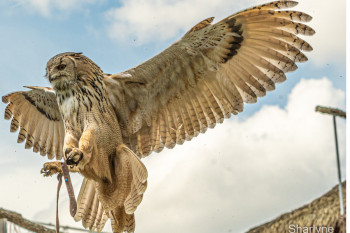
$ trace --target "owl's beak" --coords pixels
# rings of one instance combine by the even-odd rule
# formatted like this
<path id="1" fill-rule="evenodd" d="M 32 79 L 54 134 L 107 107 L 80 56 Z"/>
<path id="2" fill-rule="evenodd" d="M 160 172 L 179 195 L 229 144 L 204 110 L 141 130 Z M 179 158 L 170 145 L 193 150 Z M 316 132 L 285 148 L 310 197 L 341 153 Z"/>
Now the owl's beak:
<path id="1" fill-rule="evenodd" d="M 48 77 L 49 82 L 51 82 L 53 80 L 51 74 L 49 74 Z"/>
<path id="2" fill-rule="evenodd" d="M 58 79 L 63 76 L 65 75 L 58 75 L 54 76 L 50 74 L 49 74 L 48 78 L 50 82 L 54 81 L 54 80 Z"/>

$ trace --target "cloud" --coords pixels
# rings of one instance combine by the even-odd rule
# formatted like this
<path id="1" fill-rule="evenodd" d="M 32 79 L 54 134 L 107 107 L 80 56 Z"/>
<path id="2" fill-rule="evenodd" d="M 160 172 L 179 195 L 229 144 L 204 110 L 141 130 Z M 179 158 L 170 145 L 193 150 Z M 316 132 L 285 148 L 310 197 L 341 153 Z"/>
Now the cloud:
<path id="1" fill-rule="evenodd" d="M 166 150 L 159 154 L 155 153 L 143 160 L 149 172 L 148 186 L 143 200 L 136 213 L 136 232 L 198 232 L 202 233 L 223 232 L 241 232 L 275 217 L 282 213 L 296 208 L 319 196 L 336 184 L 337 180 L 333 129 L 331 117 L 314 111 L 316 105 L 323 105 L 345 109 L 345 93 L 341 90 L 335 89 L 327 78 L 306 80 L 302 79 L 294 88 L 288 97 L 288 104 L 283 108 L 272 105 L 266 105 L 253 115 L 243 120 L 236 116 L 195 139 L 171 150 Z M 41 158 L 35 158 L 36 167 L 32 165 L 34 156 L 21 160 L 21 166 L 1 166 L 15 168 L 10 177 L 0 175 L 0 182 L 7 191 L 0 200 L 0 206 L 20 211 L 25 216 L 41 222 L 55 222 L 55 202 L 57 182 L 55 178 L 41 178 L 37 172 Z M 63 184 L 60 201 L 60 221 L 62 225 L 81 227 L 81 223 L 75 223 L 69 214 L 67 193 Z M 345 121 L 338 118 L 338 133 L 343 173 L 345 175 Z M 81 180 L 81 176 L 76 175 L 72 177 L 77 197 Z M 16 162 L 16 157 L 6 160 L 7 163 Z M 110 232 L 110 226 L 108 222 L 104 230 Z M 26 162 L 32 161 L 30 167 Z M 15 196 L 17 201 L 13 202 Z"/>
<path id="2" fill-rule="evenodd" d="M 335 62 L 344 65 L 346 53 L 345 49 L 346 45 L 346 35 L 345 37 L 346 29 L 346 0 L 339 0 L 336 4 L 332 2 L 332 3 L 326 0 L 320 0 L 316 2 L 311 0 L 304 0 L 299 2 L 298 10 L 299 9 L 313 16 L 313 20 L 309 24 L 315 29 L 316 33 L 314 36 L 306 38 L 309 43 L 313 46 L 314 50 L 309 57 L 314 63 L 320 66 L 327 64 L 325 63 Z"/>
<path id="3" fill-rule="evenodd" d="M 86 0 L 82 1 L 78 0 L 15 0 L 16 3 L 23 8 L 28 10 L 30 11 L 37 12 L 46 17 L 49 17 L 57 14 L 57 12 L 63 13 L 62 12 L 66 13 L 71 11 L 74 10 L 80 10 L 86 5 L 88 5 L 96 2 L 96 0 Z"/>
<path id="4" fill-rule="evenodd" d="M 143 0 L 123 0 L 121 6 L 116 8 L 110 9 L 106 14 L 108 21 L 108 34 L 112 39 L 120 41 L 134 41 L 138 44 L 153 43 L 160 42 L 181 36 L 198 22 L 212 16 L 216 16 L 216 21 L 248 7 L 261 4 L 261 1 L 246 0 L 244 1 L 232 1 L 218 0 L 214 1 L 208 0 L 192 0 L 168 1 L 151 0 L 147 1 Z M 316 30 L 316 34 L 312 37 L 305 37 L 304 39 L 311 43 L 314 48 L 314 52 L 310 54 L 310 58 L 316 65 L 324 65 L 328 62 L 335 61 L 343 65 L 345 58 L 345 0 L 340 0 L 335 4 L 325 0 L 321 0 L 316 3 L 312 0 L 303 0 L 293 9 L 305 12 L 313 16 L 313 21 L 309 24 Z"/>
<path id="5" fill-rule="evenodd" d="M 226 15 L 233 13 L 231 10 L 236 8 L 237 3 L 227 3 L 227 1 L 221 0 L 212 1 L 210 0 L 187 0 L 173 1 L 169 0 L 165 1 L 153 0 L 148 1 L 142 0 L 124 0 L 121 7 L 111 9 L 105 14 L 110 23 L 108 28 L 110 37 L 119 40 L 135 40 L 139 44 L 157 41 L 163 41 L 182 34 L 203 19 L 216 15 Z"/>

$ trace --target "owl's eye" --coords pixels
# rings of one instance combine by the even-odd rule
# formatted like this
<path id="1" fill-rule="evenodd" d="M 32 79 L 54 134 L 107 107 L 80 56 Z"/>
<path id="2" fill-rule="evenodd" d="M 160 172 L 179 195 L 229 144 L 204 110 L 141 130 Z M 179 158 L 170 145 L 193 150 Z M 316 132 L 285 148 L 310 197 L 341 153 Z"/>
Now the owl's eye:
<path id="1" fill-rule="evenodd" d="M 61 64 L 57 66 L 57 69 L 60 71 L 65 69 L 66 65 L 62 64 Z"/>

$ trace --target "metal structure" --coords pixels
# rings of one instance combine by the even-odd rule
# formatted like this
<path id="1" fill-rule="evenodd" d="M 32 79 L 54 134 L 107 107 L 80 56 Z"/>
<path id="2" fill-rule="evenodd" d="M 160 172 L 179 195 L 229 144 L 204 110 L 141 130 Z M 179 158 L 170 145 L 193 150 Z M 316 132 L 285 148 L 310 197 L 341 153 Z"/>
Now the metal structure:
<path id="1" fill-rule="evenodd" d="M 338 140 L 337 134 L 336 119 L 337 116 L 340 117 L 346 118 L 346 112 L 343 111 L 339 109 L 327 107 L 320 106 L 316 106 L 316 107 L 315 111 L 318 112 L 325 113 L 323 114 L 328 114 L 333 116 L 333 122 L 335 139 L 336 155 L 337 164 L 339 187 L 339 194 L 340 210 L 340 214 L 343 215 L 344 213 L 344 204 L 342 188 L 341 182 L 342 182 L 341 174 L 340 161 L 339 157 Z"/>
<path id="2" fill-rule="evenodd" d="M 7 233 L 7 222 L 5 218 L 1 218 L 3 219 L 0 219 L 0 233 Z"/>

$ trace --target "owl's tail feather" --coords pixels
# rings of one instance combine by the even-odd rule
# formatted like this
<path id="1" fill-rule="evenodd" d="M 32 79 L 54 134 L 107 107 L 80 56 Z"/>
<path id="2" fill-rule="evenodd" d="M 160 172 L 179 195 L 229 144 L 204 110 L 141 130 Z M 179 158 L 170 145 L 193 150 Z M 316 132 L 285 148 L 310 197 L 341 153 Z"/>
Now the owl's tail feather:
<path id="1" fill-rule="evenodd" d="M 126 213 L 124 208 L 122 207 L 118 207 L 114 210 L 110 211 L 111 224 L 112 226 L 113 233 L 120 233 L 124 232 L 129 233 L 133 233 L 135 230 L 135 219 L 134 214 L 128 214 Z"/>
<path id="2" fill-rule="evenodd" d="M 98 198 L 96 190 L 94 181 L 84 178 L 83 182 L 81 186 L 77 201 L 77 212 L 73 219 L 76 221 L 82 221 L 84 228 L 88 228 L 91 232 L 95 230 L 100 233 L 105 225 L 105 224 L 108 219 L 108 216 L 104 210 L 101 203 Z"/>

